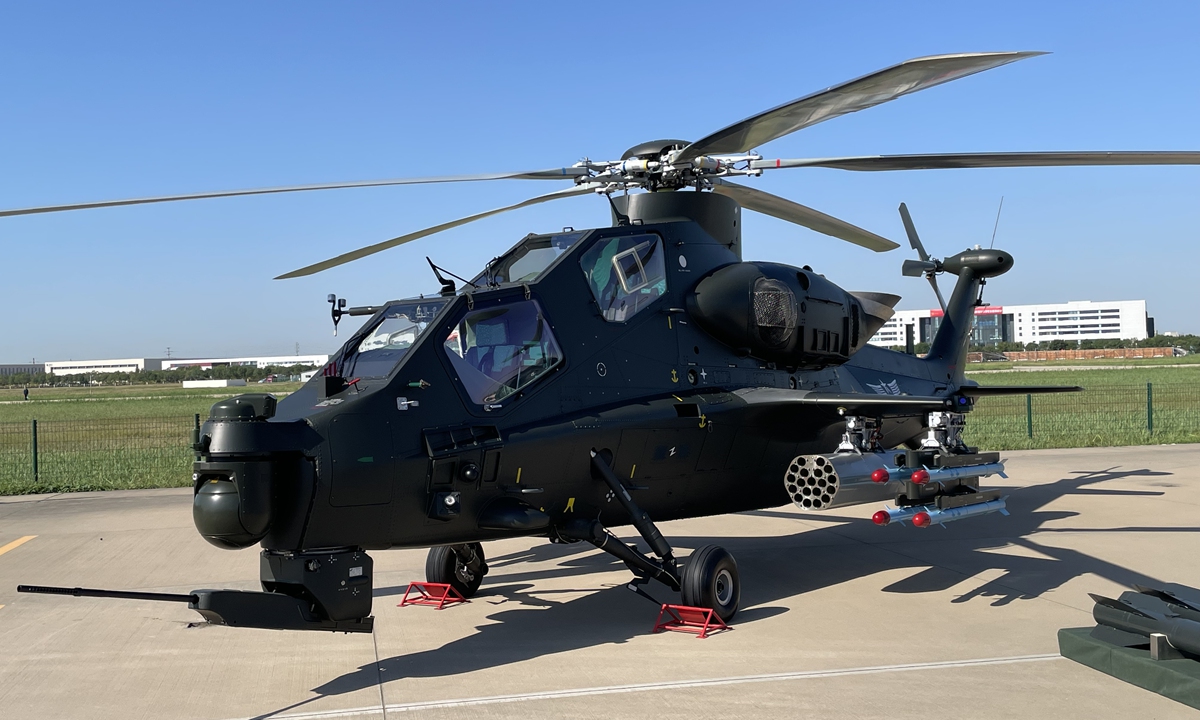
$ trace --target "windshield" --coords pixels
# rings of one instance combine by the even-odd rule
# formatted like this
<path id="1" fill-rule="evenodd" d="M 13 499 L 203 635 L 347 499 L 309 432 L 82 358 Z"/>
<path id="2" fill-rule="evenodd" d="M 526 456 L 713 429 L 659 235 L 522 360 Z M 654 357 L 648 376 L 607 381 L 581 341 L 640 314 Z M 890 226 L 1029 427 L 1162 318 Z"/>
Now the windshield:
<path id="1" fill-rule="evenodd" d="M 499 402 L 532 383 L 562 361 L 561 352 L 537 301 L 527 300 L 496 308 L 474 310 L 468 313 L 451 331 L 444 341 L 444 346 L 461 382 L 474 402 L 486 405 Z"/>
<path id="2" fill-rule="evenodd" d="M 443 308 L 449 299 L 436 299 L 402 302 L 389 305 L 379 320 L 368 330 L 358 333 L 344 352 L 347 359 L 342 371 L 343 377 L 381 377 L 390 374 L 425 331 L 435 315 Z"/>
<path id="3" fill-rule="evenodd" d="M 568 250 L 584 235 L 583 230 L 552 235 L 532 236 L 525 239 L 502 257 L 492 262 L 486 270 L 473 280 L 474 284 L 481 286 L 493 284 L 530 282 L 534 280 L 560 256 Z"/>

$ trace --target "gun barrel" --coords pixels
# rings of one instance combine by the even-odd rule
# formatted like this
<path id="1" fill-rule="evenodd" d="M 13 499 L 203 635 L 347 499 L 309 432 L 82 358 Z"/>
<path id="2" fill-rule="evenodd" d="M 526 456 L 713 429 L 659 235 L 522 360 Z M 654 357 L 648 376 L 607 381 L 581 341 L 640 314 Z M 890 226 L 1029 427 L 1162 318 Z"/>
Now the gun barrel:
<path id="1" fill-rule="evenodd" d="M 72 588 L 47 586 L 17 585 L 17 592 L 24 593 L 67 595 L 78 597 L 94 597 L 172 602 L 198 603 L 198 594 L 182 594 L 91 589 L 78 587 Z"/>

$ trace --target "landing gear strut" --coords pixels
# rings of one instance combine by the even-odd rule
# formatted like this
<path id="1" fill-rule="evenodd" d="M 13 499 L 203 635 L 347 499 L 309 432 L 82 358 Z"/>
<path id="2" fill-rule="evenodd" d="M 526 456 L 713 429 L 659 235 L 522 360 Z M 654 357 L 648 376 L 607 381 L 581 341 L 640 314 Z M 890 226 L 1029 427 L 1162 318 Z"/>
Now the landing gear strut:
<path id="1" fill-rule="evenodd" d="M 477 592 L 488 570 L 483 549 L 479 542 L 460 545 L 434 547 L 430 549 L 426 564 L 426 581 L 432 583 L 449 584 L 465 598 L 470 598 Z"/>
<path id="2" fill-rule="evenodd" d="M 724 620 L 729 621 L 737 611 L 740 598 L 740 585 L 736 562 L 725 549 L 712 545 L 701 548 L 692 554 L 681 571 L 669 544 L 645 511 L 638 506 L 612 470 L 607 459 L 597 452 L 592 451 L 593 474 L 608 485 L 612 494 L 628 512 L 632 523 L 657 557 L 649 557 L 633 546 L 627 546 L 596 521 L 579 519 L 570 521 L 558 528 L 559 535 L 574 540 L 585 540 L 623 561 L 637 577 L 629 586 L 636 592 L 645 595 L 638 586 L 654 579 L 681 593 L 684 604 L 712 609 Z"/>

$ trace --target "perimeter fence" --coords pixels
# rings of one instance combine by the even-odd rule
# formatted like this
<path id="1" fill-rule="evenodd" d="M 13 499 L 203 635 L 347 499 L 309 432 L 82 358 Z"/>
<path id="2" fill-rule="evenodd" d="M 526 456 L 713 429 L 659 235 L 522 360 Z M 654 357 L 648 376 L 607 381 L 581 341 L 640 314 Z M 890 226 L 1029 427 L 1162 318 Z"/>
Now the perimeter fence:
<path id="1" fill-rule="evenodd" d="M 32 493 L 185 486 L 191 483 L 192 433 L 199 421 L 199 415 L 176 417 L 41 421 L 0 423 L 0 495 Z M 968 420 L 965 437 L 968 444 L 991 450 L 1130 445 L 1200 442 L 1200 386 L 1188 383 L 1143 384 L 1098 386 L 1081 393 L 989 397 L 980 399 Z"/>
<path id="2" fill-rule="evenodd" d="M 0 423 L 0 495 L 32 493 L 185 486 L 190 484 L 192 456 L 191 449 L 193 431 L 199 420 L 198 414 L 184 417 L 116 418 L 88 420 L 59 420 Z"/>

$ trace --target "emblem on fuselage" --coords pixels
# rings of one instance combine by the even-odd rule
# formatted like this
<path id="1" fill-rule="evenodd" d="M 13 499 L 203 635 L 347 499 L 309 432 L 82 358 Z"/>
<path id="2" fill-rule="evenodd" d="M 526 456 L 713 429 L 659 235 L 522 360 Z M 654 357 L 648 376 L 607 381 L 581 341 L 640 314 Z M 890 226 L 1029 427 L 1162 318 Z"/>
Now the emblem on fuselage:
<path id="1" fill-rule="evenodd" d="M 884 395 L 895 395 L 897 396 L 902 394 L 897 381 L 885 382 L 881 380 L 879 385 L 868 383 L 865 385 L 872 391 L 877 394 Z"/>

